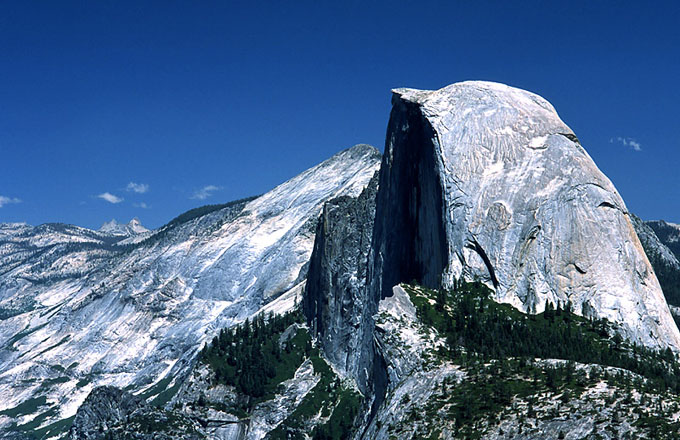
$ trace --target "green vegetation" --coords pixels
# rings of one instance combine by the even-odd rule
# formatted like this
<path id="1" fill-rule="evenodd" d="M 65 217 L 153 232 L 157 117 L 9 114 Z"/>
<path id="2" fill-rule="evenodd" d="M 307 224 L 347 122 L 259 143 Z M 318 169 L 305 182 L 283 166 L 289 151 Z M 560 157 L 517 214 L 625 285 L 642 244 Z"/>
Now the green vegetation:
<path id="1" fill-rule="evenodd" d="M 34 419 L 29 422 L 25 424 L 16 426 L 16 429 L 21 432 L 29 433 L 44 423 L 47 419 L 58 415 L 58 410 L 54 407 L 51 408 L 35 417 Z"/>
<path id="2" fill-rule="evenodd" d="M 34 310 L 34 301 L 33 304 L 26 305 L 22 305 L 22 307 L 16 308 L 0 307 L 0 321 L 5 320 L 18 315 Z"/>
<path id="3" fill-rule="evenodd" d="M 361 395 L 357 392 L 343 386 L 325 361 L 315 352 L 311 358 L 315 374 L 320 374 L 320 380 L 304 398 L 300 404 L 295 410 L 285 421 L 269 434 L 270 438 L 274 440 L 292 439 L 299 440 L 306 438 L 303 434 L 309 431 L 307 427 L 307 422 L 319 413 L 327 422 L 313 427 L 312 440 L 340 440 L 347 439 L 352 431 L 354 420 L 362 404 Z"/>
<path id="4" fill-rule="evenodd" d="M 73 418 L 60 420 L 39 429 L 36 429 L 49 418 L 56 416 L 58 413 L 57 407 L 47 407 L 47 400 L 45 396 L 35 397 L 37 398 L 28 399 L 17 406 L 0 412 L 0 415 L 5 415 L 16 420 L 22 416 L 36 413 L 40 410 L 45 410 L 28 422 L 19 426 L 14 421 L 9 427 L 9 429 L 16 432 L 20 432 L 32 439 L 41 439 L 49 437 L 65 431 L 70 428 Z"/>
<path id="5" fill-rule="evenodd" d="M 291 332 L 289 339 L 280 342 L 280 337 L 289 326 L 304 321 L 300 312 L 293 312 L 281 316 L 271 315 L 266 319 L 260 315 L 251 321 L 247 320 L 242 324 L 230 329 L 224 329 L 213 339 L 212 343 L 203 349 L 200 354 L 200 360 L 209 365 L 215 373 L 214 382 L 236 387 L 237 391 L 253 398 L 252 403 L 266 400 L 274 396 L 278 384 L 293 377 L 296 370 L 311 353 L 312 349 L 311 337 L 306 330 Z"/>
<path id="6" fill-rule="evenodd" d="M 29 335 L 41 329 L 47 325 L 46 323 L 40 325 L 33 328 L 29 328 L 31 325 L 27 325 L 25 329 L 17 333 L 11 338 L 7 341 L 6 346 L 8 346 L 11 351 L 18 351 L 13 345 L 20 340 Z"/>
<path id="7" fill-rule="evenodd" d="M 293 413 L 268 435 L 273 439 L 303 439 L 305 433 L 311 432 L 314 439 L 345 439 L 350 433 L 363 400 L 359 393 L 343 384 L 319 354 L 318 348 L 314 347 L 308 331 L 301 324 L 304 320 L 300 310 L 281 315 L 259 316 L 233 328 L 223 330 L 201 351 L 199 359 L 214 371 L 214 382 L 233 386 L 242 394 L 248 397 L 249 404 L 232 412 L 241 413 L 241 417 L 247 417 L 248 413 L 256 404 L 273 398 L 280 384 L 293 377 L 297 369 L 307 360 L 311 360 L 315 375 L 319 375 L 319 382 L 307 393 Z M 310 422 L 321 413 L 321 423 Z"/>
<path id="8" fill-rule="evenodd" d="M 174 385 L 160 392 L 151 402 L 151 404 L 157 407 L 161 408 L 172 399 L 179 390 L 182 384 L 182 381 L 176 381 Z"/>
<path id="9" fill-rule="evenodd" d="M 571 305 L 547 304 L 545 312 L 537 315 L 527 315 L 508 305 L 497 303 L 491 299 L 491 291 L 480 283 L 459 283 L 453 291 L 435 291 L 418 287 L 405 286 L 422 323 L 435 329 L 447 342 L 437 350 L 436 358 L 461 366 L 467 377 L 459 383 L 452 378 L 445 379 L 423 408 L 414 405 L 403 423 L 389 428 L 397 437 L 416 421 L 426 420 L 429 428 L 417 434 L 415 438 L 432 438 L 445 423 L 451 423 L 457 438 L 478 439 L 486 429 L 509 417 L 516 417 L 521 430 L 524 420 L 538 417 L 555 418 L 563 406 L 572 414 L 579 407 L 569 407 L 569 403 L 580 397 L 585 390 L 603 380 L 626 395 L 614 396 L 602 408 L 609 407 L 615 400 L 622 413 L 637 414 L 636 426 L 642 428 L 654 438 L 673 438 L 680 429 L 680 422 L 673 422 L 673 410 L 660 403 L 654 408 L 648 408 L 644 401 L 648 395 L 663 396 L 676 407 L 680 401 L 680 363 L 671 350 L 655 351 L 626 343 L 607 320 L 594 320 L 578 316 L 571 312 Z M 534 408 L 556 401 L 551 413 L 540 412 Z M 638 403 L 632 397 L 632 389 L 643 395 Z M 596 367 L 577 367 L 576 363 L 601 365 Z M 559 359 L 564 361 L 539 361 L 534 358 Z M 411 400 L 403 395 L 402 404 L 407 405 Z M 615 421 L 606 426 L 615 430 Z M 524 402 L 526 407 L 518 408 L 518 402 Z"/>
<path id="10" fill-rule="evenodd" d="M 15 407 L 0 411 L 0 415 L 5 415 L 9 417 L 14 418 L 24 415 L 31 414 L 37 411 L 38 408 L 46 404 L 46 396 L 40 396 L 38 397 L 29 399 L 23 402 Z"/>
<path id="11" fill-rule="evenodd" d="M 129 425 L 127 429 L 136 434 L 140 433 L 151 434 L 162 432 L 171 432 L 174 430 L 187 434 L 195 431 L 190 423 L 183 417 L 177 414 L 167 411 L 161 411 L 160 413 L 148 414 L 144 413 L 133 415 L 126 424 Z M 112 438 L 119 438 L 113 435 Z"/>
<path id="12" fill-rule="evenodd" d="M 673 414 L 677 411 L 679 398 L 665 395 L 663 405 L 658 394 L 649 394 L 650 389 L 639 378 L 621 370 L 613 370 L 597 366 L 579 367 L 573 362 L 546 362 L 523 358 L 493 360 L 486 363 L 480 359 L 470 360 L 463 366 L 468 376 L 459 384 L 453 377 L 445 379 L 423 407 L 411 407 L 404 422 L 390 428 L 397 438 L 411 429 L 415 421 L 427 421 L 427 428 L 413 438 L 420 439 L 439 438 L 433 435 L 443 426 L 450 426 L 458 439 L 478 439 L 490 428 L 505 420 L 514 420 L 514 424 L 520 431 L 533 428 L 537 420 L 576 419 L 593 414 L 602 413 L 596 420 L 609 430 L 617 430 L 623 418 L 650 434 L 648 438 L 661 439 L 675 439 L 680 429 L 680 422 L 673 420 Z M 602 379 L 615 389 L 614 394 L 584 395 L 584 391 L 596 385 Z M 640 393 L 638 398 L 634 397 L 633 389 Z M 610 419 L 606 413 L 613 414 Z M 595 435 L 587 438 L 599 438 Z"/>
<path id="13" fill-rule="evenodd" d="M 88 378 L 83 378 L 76 383 L 76 387 L 81 388 L 85 386 L 90 383 L 91 383 L 91 380 Z"/>
<path id="14" fill-rule="evenodd" d="M 69 430 L 75 418 L 75 415 L 68 418 L 59 420 L 42 428 L 36 429 L 32 431 L 29 435 L 33 438 L 38 439 L 44 439 L 53 437 Z"/>
<path id="15" fill-rule="evenodd" d="M 547 303 L 545 312 L 535 315 L 524 314 L 510 305 L 498 303 L 491 299 L 491 291 L 480 282 L 463 284 L 453 291 L 429 291 L 425 289 L 406 288 L 422 322 L 435 328 L 447 340 L 447 347 L 440 350 L 440 355 L 448 359 L 460 360 L 467 352 L 484 359 L 502 359 L 510 357 L 532 357 L 548 359 L 558 359 L 623 368 L 646 377 L 656 389 L 680 394 L 680 364 L 670 348 L 661 352 L 630 344 L 622 339 L 605 319 L 593 320 L 576 315 L 571 310 L 570 303 L 564 306 Z"/>
<path id="16" fill-rule="evenodd" d="M 67 342 L 71 337 L 70 335 L 66 335 L 58 342 L 41 351 L 39 354 L 40 355 L 45 353 Z"/>
<path id="17" fill-rule="evenodd" d="M 155 384 L 143 392 L 139 394 L 139 397 L 146 400 L 150 397 L 157 395 L 166 390 L 168 386 L 172 380 L 172 376 L 166 376 Z M 129 388 L 132 389 L 131 385 Z"/>
<path id="18" fill-rule="evenodd" d="M 175 412 L 162 410 L 158 410 L 154 412 L 136 412 L 127 416 L 124 420 L 112 425 L 108 425 L 106 434 L 99 438 L 106 440 L 131 440 L 143 438 L 205 438 L 198 433 L 192 421 L 182 415 Z M 104 431 L 101 426 L 100 432 Z"/>

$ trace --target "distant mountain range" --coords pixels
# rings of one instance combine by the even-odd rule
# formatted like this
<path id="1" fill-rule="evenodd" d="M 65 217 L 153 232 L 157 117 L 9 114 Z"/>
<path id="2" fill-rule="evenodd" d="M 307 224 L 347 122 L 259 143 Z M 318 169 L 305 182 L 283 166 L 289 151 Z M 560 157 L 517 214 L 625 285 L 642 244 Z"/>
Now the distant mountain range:
<path id="1" fill-rule="evenodd" d="M 113 235 L 119 235 L 130 236 L 147 233 L 150 231 L 143 226 L 138 218 L 133 218 L 129 223 L 125 224 L 118 223 L 114 218 L 112 220 L 103 224 L 99 230 L 99 232 L 105 233 Z"/>

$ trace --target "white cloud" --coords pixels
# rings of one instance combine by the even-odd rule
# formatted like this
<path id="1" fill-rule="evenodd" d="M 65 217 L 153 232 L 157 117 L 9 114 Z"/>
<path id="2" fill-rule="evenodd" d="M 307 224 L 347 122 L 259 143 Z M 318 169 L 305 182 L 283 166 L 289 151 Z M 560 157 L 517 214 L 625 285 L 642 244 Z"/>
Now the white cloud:
<path id="1" fill-rule="evenodd" d="M 144 202 L 139 202 L 141 203 L 136 203 L 132 205 L 135 207 L 144 209 L 148 209 L 151 207 Z"/>
<path id="2" fill-rule="evenodd" d="M 149 184 L 131 182 L 127 184 L 126 190 L 129 192 L 133 192 L 142 194 L 148 192 L 149 190 Z"/>
<path id="3" fill-rule="evenodd" d="M 634 139 L 629 137 L 618 137 L 616 138 L 612 138 L 610 139 L 610 143 L 612 143 L 616 142 L 622 144 L 623 146 L 630 147 L 632 150 L 637 151 L 642 151 L 641 144 Z"/>
<path id="4" fill-rule="evenodd" d="M 191 197 L 191 199 L 195 199 L 204 200 L 211 196 L 213 192 L 219 190 L 220 188 L 214 185 L 208 185 L 204 187 L 194 192 L 194 193 Z"/>
<path id="5" fill-rule="evenodd" d="M 100 194 L 96 196 L 110 203 L 115 204 L 122 202 L 124 199 L 107 192 Z"/>
<path id="6" fill-rule="evenodd" d="M 20 203 L 21 201 L 20 199 L 16 198 L 9 197 L 3 196 L 0 195 L 0 208 L 4 206 L 5 205 L 15 203 Z"/>

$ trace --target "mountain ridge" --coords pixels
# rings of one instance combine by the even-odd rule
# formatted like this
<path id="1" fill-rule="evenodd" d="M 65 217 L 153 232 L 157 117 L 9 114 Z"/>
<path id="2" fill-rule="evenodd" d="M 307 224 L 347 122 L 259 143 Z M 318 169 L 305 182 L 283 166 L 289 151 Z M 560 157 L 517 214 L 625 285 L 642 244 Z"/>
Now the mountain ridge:
<path id="1" fill-rule="evenodd" d="M 218 329 L 244 320 L 263 306 L 296 287 L 305 276 L 317 218 L 324 201 L 344 194 L 357 195 L 378 168 L 380 152 L 366 145 L 342 151 L 257 198 L 243 201 L 175 225 L 165 234 L 155 234 L 143 241 L 125 246 L 114 246 L 104 240 L 105 235 L 82 228 L 67 226 L 46 226 L 22 229 L 23 232 L 64 231 L 42 249 L 30 243 L 40 243 L 40 238 L 9 238 L 1 258 L 3 263 L 16 261 L 0 278 L 0 308 L 7 307 L 15 313 L 0 322 L 0 430 L 23 426 L 35 418 L 43 426 L 74 415 L 78 406 L 96 385 L 132 386 L 136 393 L 151 392 L 153 397 L 180 383 L 184 374 L 190 369 L 200 345 Z M 36 398 L 46 398 L 33 410 L 12 419 L 1 414 Z M 295 305 L 284 301 L 283 308 Z M 44 381 L 56 377 L 56 382 Z"/>
<path id="2" fill-rule="evenodd" d="M 97 230 L 100 232 L 116 235 L 131 236 L 150 232 L 150 230 L 144 227 L 136 216 L 126 224 L 120 223 L 113 219 L 108 222 L 106 222 Z"/>

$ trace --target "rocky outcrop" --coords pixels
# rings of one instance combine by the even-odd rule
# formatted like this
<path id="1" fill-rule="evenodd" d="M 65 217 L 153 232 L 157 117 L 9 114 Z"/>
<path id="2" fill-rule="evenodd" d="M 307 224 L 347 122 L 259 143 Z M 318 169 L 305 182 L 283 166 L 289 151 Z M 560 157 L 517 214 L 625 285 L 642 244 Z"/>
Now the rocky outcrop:
<path id="1" fill-rule="evenodd" d="M 134 218 L 127 224 L 120 223 L 113 219 L 110 221 L 103 224 L 98 231 L 105 234 L 120 236 L 126 236 L 128 237 L 140 234 L 145 234 L 151 232 L 143 226 L 138 218 Z"/>
<path id="2" fill-rule="evenodd" d="M 459 366 L 446 362 L 442 363 L 435 361 L 435 350 L 447 344 L 437 333 L 418 320 L 415 307 L 404 289 L 398 285 L 392 289 L 392 295 L 381 300 L 375 317 L 376 325 L 375 339 L 377 351 L 385 362 L 384 367 L 388 380 L 382 396 L 377 400 L 379 407 L 359 438 L 365 439 L 386 440 L 393 438 L 404 438 L 410 433 L 418 431 L 419 425 L 431 425 L 434 421 L 424 417 L 421 422 L 410 423 L 413 408 L 424 408 L 436 398 L 435 394 L 439 391 L 445 381 L 457 383 L 464 379 L 465 373 Z M 393 428 L 401 424 L 405 429 L 397 431 Z"/>
<path id="3" fill-rule="evenodd" d="M 372 364 L 373 348 L 373 315 L 377 309 L 377 303 L 366 296 L 367 258 L 371 243 L 378 178 L 377 172 L 359 197 L 341 197 L 325 203 L 317 228 L 315 244 L 311 257 L 303 304 L 303 308 L 313 332 L 317 335 L 319 343 L 327 360 L 340 372 L 355 379 L 362 391 L 367 391 L 367 367 Z"/>
<path id="4" fill-rule="evenodd" d="M 630 221 L 626 206 L 611 182 L 596 166 L 577 139 L 546 100 L 529 92 L 494 83 L 470 81 L 451 85 L 435 92 L 396 88 L 381 171 L 369 276 L 373 295 L 389 296 L 394 285 L 405 280 L 431 287 L 450 287 L 456 278 L 479 279 L 495 289 L 495 299 L 529 312 L 541 312 L 547 303 L 571 303 L 579 313 L 620 323 L 625 337 L 643 345 L 680 349 L 680 334 L 672 319 L 657 280 Z"/>
<path id="5" fill-rule="evenodd" d="M 119 389 L 114 387 L 105 386 L 96 389 L 91 393 L 80 408 L 76 416 L 74 425 L 71 430 L 70 436 L 75 439 L 86 439 L 104 437 L 103 432 L 108 430 L 107 425 L 116 425 L 125 421 L 133 411 L 143 405 L 143 400 Z"/>
<path id="6" fill-rule="evenodd" d="M 631 212 L 630 217 L 631 221 L 644 249 L 646 254 L 650 260 L 658 260 L 660 264 L 666 265 L 680 271 L 680 263 L 676 256 L 670 248 L 660 240 L 651 225 L 658 225 L 660 222 L 645 222 Z"/>
<path id="7" fill-rule="evenodd" d="M 644 223 L 653 230 L 661 242 L 669 248 L 679 260 L 680 258 L 680 225 L 664 221 L 665 220 L 657 220 L 655 221 L 648 221 Z"/>
<path id="8" fill-rule="evenodd" d="M 653 373 L 645 376 L 613 366 L 593 364 L 541 356 L 526 358 L 474 359 L 474 351 L 468 345 L 461 356 L 447 353 L 450 334 L 445 336 L 441 325 L 432 326 L 434 307 L 425 312 L 423 306 L 438 294 L 419 287 L 399 285 L 393 288 L 393 294 L 381 301 L 375 318 L 377 350 L 385 357 L 389 382 L 383 401 L 375 416 L 354 439 L 386 440 L 408 438 L 427 438 L 448 439 L 477 438 L 490 440 L 513 439 L 581 439 L 585 438 L 618 439 L 676 439 L 678 434 L 680 412 L 676 404 L 677 394 L 667 389 L 649 387 L 659 377 Z M 498 323 L 509 319 L 523 321 L 517 311 L 509 307 L 496 305 L 493 322 Z M 564 387 L 549 384 L 548 377 L 558 371 L 576 381 Z M 455 305 L 449 302 L 440 309 L 442 314 L 461 305 L 464 301 Z M 470 295 L 461 288 L 457 295 Z M 459 342 L 466 344 L 464 336 Z M 650 360 L 641 360 L 642 365 Z"/>
<path id="9" fill-rule="evenodd" d="M 669 305 L 680 306 L 680 263 L 671 249 L 659 239 L 654 230 L 651 226 L 653 225 L 658 228 L 663 228 L 663 224 L 669 225 L 662 221 L 645 222 L 633 214 L 631 214 L 631 220 L 637 234 L 654 270 Z M 670 225 L 668 232 L 673 233 L 673 229 Z M 669 241 L 669 244 L 674 245 L 675 241 Z M 670 313 L 677 315 L 672 308 Z M 668 241 L 669 235 L 664 235 Z"/>
<path id="10" fill-rule="evenodd" d="M 206 438 L 197 432 L 193 421 L 178 414 L 159 410 L 146 405 L 142 399 L 127 392 L 114 387 L 104 386 L 95 389 L 88 397 L 78 411 L 68 437 L 73 440 L 102 440 L 110 438 L 143 439 L 152 438 L 162 440 L 180 439 L 195 440 Z"/>

